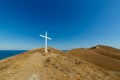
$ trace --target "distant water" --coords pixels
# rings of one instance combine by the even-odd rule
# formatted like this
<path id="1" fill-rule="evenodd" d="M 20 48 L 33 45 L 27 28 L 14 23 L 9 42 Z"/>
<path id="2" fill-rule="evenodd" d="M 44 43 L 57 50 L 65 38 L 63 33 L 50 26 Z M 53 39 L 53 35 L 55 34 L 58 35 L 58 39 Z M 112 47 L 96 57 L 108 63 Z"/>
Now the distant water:
<path id="1" fill-rule="evenodd" d="M 13 56 L 27 51 L 28 50 L 0 50 L 0 60 L 5 58 Z M 62 51 L 67 52 L 69 50 L 64 50 Z"/>
<path id="2" fill-rule="evenodd" d="M 64 52 L 70 51 L 68 50 L 61 50 Z"/>
<path id="3" fill-rule="evenodd" d="M 27 51 L 28 50 L 0 50 L 0 60 L 5 58 L 19 54 Z"/>

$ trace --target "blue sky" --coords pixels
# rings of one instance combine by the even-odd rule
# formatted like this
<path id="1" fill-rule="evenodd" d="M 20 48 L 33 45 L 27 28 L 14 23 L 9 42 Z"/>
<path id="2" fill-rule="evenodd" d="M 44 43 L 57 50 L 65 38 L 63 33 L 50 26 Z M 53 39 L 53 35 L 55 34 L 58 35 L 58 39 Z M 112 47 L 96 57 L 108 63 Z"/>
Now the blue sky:
<path id="1" fill-rule="evenodd" d="M 44 39 L 43 39 L 38 35 L 40 34 L 44 34 L 46 30 L 48 31 L 48 35 L 53 38 L 53 40 L 49 42 L 49 46 L 60 49 L 70 49 L 80 47 L 89 47 L 94 46 L 98 44 L 102 44 L 120 48 L 120 0 L 1 0 L 0 3 L 0 49 L 31 49 L 41 47 L 45 46 L 44 45 Z"/>

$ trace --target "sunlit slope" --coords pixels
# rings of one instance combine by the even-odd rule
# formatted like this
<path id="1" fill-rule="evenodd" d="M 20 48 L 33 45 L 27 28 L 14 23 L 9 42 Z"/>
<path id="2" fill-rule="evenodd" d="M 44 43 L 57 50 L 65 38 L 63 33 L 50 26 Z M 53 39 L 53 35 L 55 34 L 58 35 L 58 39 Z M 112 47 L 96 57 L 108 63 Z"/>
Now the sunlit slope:
<path id="1" fill-rule="evenodd" d="M 66 53 L 65 55 L 72 55 L 84 60 L 85 60 L 98 66 L 108 71 L 113 73 L 118 76 L 120 76 L 120 50 L 115 48 L 114 48 L 107 46 L 99 45 L 91 48 L 83 49 L 79 49 L 81 48 L 71 50 Z"/>
<path id="2" fill-rule="evenodd" d="M 73 50 L 72 50 L 67 53 L 66 54 L 66 55 L 69 54 L 76 56 L 80 58 L 88 61 L 95 64 L 96 65 L 101 67 L 107 70 L 109 70 L 120 71 L 120 61 L 111 57 L 104 55 L 102 55 L 98 53 L 88 49 L 75 49 Z"/>
<path id="3" fill-rule="evenodd" d="M 120 60 L 120 50 L 112 47 L 100 45 L 98 45 L 98 46 L 90 48 L 90 50 L 91 50 L 98 53 L 111 57 L 116 59 Z"/>
<path id="4" fill-rule="evenodd" d="M 40 48 L 41 49 L 37 49 L 26 52 L 22 54 L 17 55 L 13 57 L 8 58 L 0 61 L 0 80 L 120 80 L 116 76 L 94 65 L 83 60 L 82 60 L 70 55 L 71 56 L 66 56 L 62 55 L 65 54 L 61 51 L 51 48 L 50 47 L 47 54 L 44 53 L 44 49 Z"/>

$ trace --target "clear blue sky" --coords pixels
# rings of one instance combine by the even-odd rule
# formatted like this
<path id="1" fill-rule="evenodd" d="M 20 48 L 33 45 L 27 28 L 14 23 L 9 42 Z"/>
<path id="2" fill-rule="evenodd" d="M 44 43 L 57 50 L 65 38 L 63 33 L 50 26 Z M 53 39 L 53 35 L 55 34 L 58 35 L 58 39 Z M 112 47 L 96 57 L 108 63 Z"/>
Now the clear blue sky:
<path id="1" fill-rule="evenodd" d="M 53 40 L 49 42 L 49 46 L 60 49 L 70 49 L 80 47 L 87 47 L 94 46 L 98 44 L 110 45 L 111 46 L 115 47 L 120 48 L 120 0 L 0 0 L 0 49 L 30 49 L 37 48 L 43 46 L 44 46 L 44 39 L 40 37 L 39 38 L 39 34 L 43 34 L 46 30 L 48 31 L 48 35 L 53 38 Z"/>

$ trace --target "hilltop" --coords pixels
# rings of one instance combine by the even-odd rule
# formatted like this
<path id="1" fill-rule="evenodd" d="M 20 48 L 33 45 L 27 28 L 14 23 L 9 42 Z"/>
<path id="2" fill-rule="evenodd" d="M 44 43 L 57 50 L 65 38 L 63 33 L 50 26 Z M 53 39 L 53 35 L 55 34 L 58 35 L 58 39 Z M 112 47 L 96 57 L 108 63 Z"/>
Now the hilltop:
<path id="1" fill-rule="evenodd" d="M 51 48 L 49 48 L 48 53 L 49 54 L 44 54 L 44 48 L 40 48 L 40 49 L 31 50 L 27 52 L 11 57 L 4 59 L 0 61 L 0 80 L 119 80 L 118 77 L 109 72 L 107 72 L 104 70 L 98 67 L 91 63 L 85 61 L 81 59 L 79 59 L 75 57 L 70 55 L 68 56 L 64 56 L 63 54 L 64 52 Z"/>
<path id="2" fill-rule="evenodd" d="M 95 64 L 95 65 L 100 67 L 103 68 L 103 69 L 113 73 L 118 76 L 120 76 L 120 50 L 109 46 L 101 45 L 97 45 L 97 46 L 89 48 L 82 49 L 80 48 L 75 49 L 71 50 L 64 55 L 72 55 L 84 60 L 85 60 L 91 63 Z"/>

